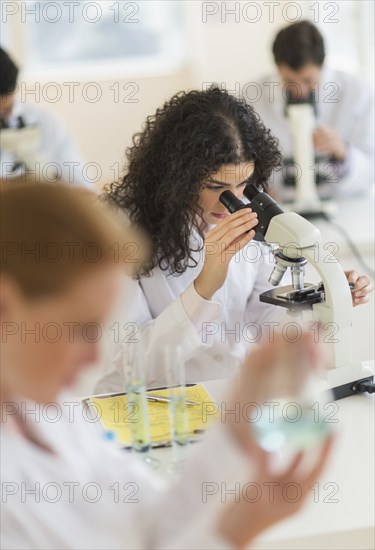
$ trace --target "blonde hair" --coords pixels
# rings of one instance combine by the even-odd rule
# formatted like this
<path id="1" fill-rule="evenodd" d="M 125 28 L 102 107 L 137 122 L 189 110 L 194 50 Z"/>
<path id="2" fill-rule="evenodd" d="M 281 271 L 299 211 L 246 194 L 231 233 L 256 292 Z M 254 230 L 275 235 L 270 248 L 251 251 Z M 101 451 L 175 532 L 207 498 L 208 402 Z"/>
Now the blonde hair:
<path id="1" fill-rule="evenodd" d="M 8 274 L 17 281 L 26 296 L 31 298 L 61 291 L 78 277 L 100 265 L 121 263 L 127 272 L 134 273 L 138 267 L 145 250 L 145 242 L 129 228 L 125 230 L 120 225 L 114 212 L 109 212 L 99 201 L 95 194 L 84 189 L 74 188 L 62 184 L 38 183 L 14 180 L 2 183 L 0 190 L 1 208 L 1 272 Z"/>

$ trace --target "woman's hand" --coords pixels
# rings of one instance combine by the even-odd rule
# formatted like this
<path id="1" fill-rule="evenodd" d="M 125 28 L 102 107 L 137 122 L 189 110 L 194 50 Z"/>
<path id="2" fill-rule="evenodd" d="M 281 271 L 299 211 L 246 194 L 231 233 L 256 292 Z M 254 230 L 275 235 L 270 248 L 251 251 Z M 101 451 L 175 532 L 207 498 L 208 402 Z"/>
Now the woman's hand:
<path id="1" fill-rule="evenodd" d="M 252 430 L 252 425 L 247 418 L 252 415 L 249 405 L 254 404 L 255 409 L 265 402 L 279 399 L 280 397 L 297 395 L 311 373 L 321 370 L 324 363 L 323 347 L 314 341 L 314 336 L 312 332 L 303 332 L 298 342 L 289 341 L 284 338 L 282 334 L 274 334 L 272 342 L 268 342 L 254 348 L 245 360 L 240 369 L 231 395 L 227 405 L 228 410 L 233 410 L 239 406 L 248 409 L 246 415 L 241 415 L 238 419 L 229 414 L 226 423 L 236 441 L 249 456 L 264 460 L 265 453 L 259 446 Z M 257 410 L 253 416 L 257 417 Z"/>
<path id="2" fill-rule="evenodd" d="M 257 214 L 249 208 L 244 208 L 225 218 L 216 225 L 212 230 L 207 233 L 205 241 L 205 253 L 204 266 L 194 283 L 197 293 L 205 299 L 210 300 L 217 290 L 220 289 L 226 280 L 229 264 L 234 255 L 244 247 L 254 237 L 255 233 L 253 229 L 258 223 Z"/>
<path id="3" fill-rule="evenodd" d="M 311 497 L 311 488 L 320 476 L 326 464 L 331 452 L 333 438 L 329 437 L 323 445 L 313 465 L 301 472 L 299 467 L 305 456 L 304 452 L 297 454 L 292 463 L 282 474 L 274 474 L 269 467 L 267 459 L 261 464 L 257 475 L 251 477 L 250 483 L 257 483 L 257 487 L 260 487 L 260 498 L 258 489 L 256 495 L 250 494 L 245 496 L 241 493 L 240 500 L 230 505 L 220 519 L 219 533 L 235 548 L 240 549 L 247 547 L 258 535 L 276 523 L 296 513 L 300 510 L 310 493 Z M 286 498 L 287 488 L 292 484 L 298 491 L 298 499 Z"/>
<path id="4" fill-rule="evenodd" d="M 277 335 L 272 343 L 264 344 L 249 355 L 242 366 L 232 395 L 227 406 L 227 410 L 246 410 L 246 414 L 235 417 L 231 414 L 226 416 L 226 426 L 237 443 L 249 457 L 254 466 L 249 482 L 257 483 L 261 490 L 259 499 L 241 492 L 236 502 L 228 506 L 220 519 L 219 533 L 236 548 L 243 548 L 263 531 L 279 521 L 299 511 L 309 493 L 309 489 L 319 477 L 328 459 L 332 447 L 333 439 L 330 435 L 322 445 L 317 457 L 309 468 L 301 468 L 301 463 L 305 457 L 305 453 L 296 454 L 290 466 L 281 473 L 275 473 L 270 466 L 270 455 L 259 446 L 251 424 L 247 419 L 251 416 L 250 405 L 257 407 L 264 403 L 284 396 L 297 394 L 299 389 L 311 372 L 320 368 L 322 360 L 320 346 L 314 342 L 312 334 L 304 333 L 298 343 L 287 342 L 281 335 Z M 297 501 L 286 500 L 284 489 L 288 483 L 298 484 L 299 496 Z M 272 499 L 270 495 L 270 487 L 272 487 Z"/>
<path id="5" fill-rule="evenodd" d="M 373 285 L 369 277 L 365 275 L 360 276 L 356 271 L 352 270 L 353 271 L 346 271 L 345 274 L 349 283 L 354 283 L 354 288 L 352 291 L 352 297 L 353 307 L 362 304 L 366 303 L 370 300 L 368 296 L 373 290 Z"/>

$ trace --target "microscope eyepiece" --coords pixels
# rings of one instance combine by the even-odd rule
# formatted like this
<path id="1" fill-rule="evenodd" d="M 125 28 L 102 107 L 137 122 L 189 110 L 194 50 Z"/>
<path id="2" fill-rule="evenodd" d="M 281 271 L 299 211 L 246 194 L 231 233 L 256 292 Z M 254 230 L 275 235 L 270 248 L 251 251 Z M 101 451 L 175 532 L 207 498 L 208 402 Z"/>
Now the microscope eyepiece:
<path id="1" fill-rule="evenodd" d="M 250 184 L 245 187 L 244 192 L 245 197 L 251 201 L 254 198 L 261 192 L 254 184 Z"/>
<path id="2" fill-rule="evenodd" d="M 307 95 L 303 96 L 301 95 L 295 96 L 288 90 L 286 94 L 286 99 L 284 111 L 284 116 L 287 116 L 288 112 L 288 107 L 295 105 L 311 105 L 314 111 L 314 115 L 317 116 L 317 100 L 315 92 L 312 89 Z"/>
<path id="3" fill-rule="evenodd" d="M 237 199 L 237 197 L 230 191 L 225 191 L 220 195 L 219 199 L 222 204 L 227 208 L 230 213 L 233 213 L 241 209 L 250 207 L 249 206 L 249 205 L 244 204 L 241 200 Z"/>
<path id="4" fill-rule="evenodd" d="M 224 191 L 219 198 L 220 202 L 232 213 L 244 208 L 251 208 L 253 212 L 257 213 L 259 222 L 255 228 L 256 231 L 263 236 L 265 235 L 270 222 L 273 217 L 284 212 L 282 208 L 266 193 L 261 192 L 255 185 L 251 184 L 245 187 L 244 193 L 245 197 L 251 201 L 247 205 L 240 200 L 230 191 Z"/>

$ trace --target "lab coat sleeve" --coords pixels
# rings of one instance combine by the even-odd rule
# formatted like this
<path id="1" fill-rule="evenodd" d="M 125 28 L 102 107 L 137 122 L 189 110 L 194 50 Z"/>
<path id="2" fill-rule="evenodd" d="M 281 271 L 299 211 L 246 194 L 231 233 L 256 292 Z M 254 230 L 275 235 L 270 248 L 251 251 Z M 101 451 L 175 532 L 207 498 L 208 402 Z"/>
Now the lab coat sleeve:
<path id="1" fill-rule="evenodd" d="M 123 364 L 126 349 L 133 344 L 133 349 L 129 349 L 131 355 L 135 347 L 137 353 L 141 354 L 145 365 L 147 365 L 146 376 L 146 382 L 149 387 L 155 387 L 165 384 L 164 367 L 161 354 L 165 346 L 169 346 L 173 343 L 177 343 L 181 349 L 184 361 L 187 361 L 199 353 L 210 348 L 210 344 L 203 341 L 201 335 L 202 320 L 211 321 L 220 313 L 221 305 L 215 302 L 211 302 L 201 299 L 193 288 L 189 287 L 183 299 L 181 295 L 171 302 L 157 317 L 153 318 L 140 284 L 136 281 L 130 281 L 131 288 L 126 291 L 127 295 L 118 309 L 118 315 L 116 320 L 106 332 L 106 352 L 103 361 L 103 369 L 104 375 L 96 386 L 95 392 L 102 393 L 117 391 L 124 386 L 125 382 Z"/>
<path id="2" fill-rule="evenodd" d="M 360 192 L 366 192 L 374 182 L 374 128 L 373 124 L 374 116 L 374 105 L 372 93 L 368 86 L 361 83 L 358 87 L 356 94 L 357 98 L 353 105 L 353 110 L 351 114 L 352 122 L 352 128 L 350 134 L 350 138 L 347 143 L 348 151 L 348 168 L 347 173 L 340 180 L 338 188 L 339 194 L 343 196 Z"/>
<path id="3" fill-rule="evenodd" d="M 217 317 L 220 313 L 222 306 L 219 302 L 205 300 L 196 292 L 194 284 L 193 282 L 181 295 L 181 301 L 186 312 L 198 332 L 202 332 L 202 323 L 211 321 Z"/>

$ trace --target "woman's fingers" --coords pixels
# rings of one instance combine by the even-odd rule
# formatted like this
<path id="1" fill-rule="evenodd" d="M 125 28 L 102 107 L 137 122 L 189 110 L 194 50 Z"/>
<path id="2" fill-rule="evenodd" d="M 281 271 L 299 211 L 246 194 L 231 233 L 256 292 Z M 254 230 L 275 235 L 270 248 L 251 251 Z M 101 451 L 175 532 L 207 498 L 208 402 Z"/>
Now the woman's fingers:
<path id="1" fill-rule="evenodd" d="M 258 224 L 257 220 L 253 220 L 241 226 L 230 230 L 221 240 L 221 244 L 222 250 L 229 251 L 230 247 L 234 245 L 240 241 L 243 237 L 247 236 L 249 231 L 253 230 L 253 228 Z M 255 231 L 253 231 L 253 232 L 255 236 Z"/>
<path id="2" fill-rule="evenodd" d="M 295 456 L 292 462 L 288 467 L 286 471 L 282 473 L 280 477 L 281 477 L 288 480 L 292 478 L 297 470 L 302 461 L 304 454 L 303 452 L 298 452 Z"/>
<path id="3" fill-rule="evenodd" d="M 233 246 L 233 255 L 243 248 L 245 245 L 253 239 L 256 233 L 254 230 L 251 230 L 242 237 L 238 237 L 226 250 L 227 254 L 231 252 L 231 250 L 230 246 Z"/>
<path id="4" fill-rule="evenodd" d="M 345 274 L 348 280 L 348 282 L 354 284 L 354 287 L 352 291 L 352 297 L 353 305 L 355 306 L 366 303 L 369 301 L 368 295 L 373 291 L 373 285 L 370 279 L 367 275 L 360 275 L 354 270 L 350 271 L 346 271 Z"/>
<path id="5" fill-rule="evenodd" d="M 252 229 L 258 224 L 257 220 L 253 220 L 251 221 L 231 230 L 224 236 L 220 240 L 218 239 L 214 241 L 210 240 L 211 246 L 214 242 L 216 246 L 216 252 L 223 264 L 227 264 L 230 259 L 246 245 L 254 237 L 256 232 Z"/>
<path id="6" fill-rule="evenodd" d="M 258 220 L 256 214 L 250 214 L 250 217 L 245 217 L 239 220 L 235 220 L 234 224 L 229 224 L 221 230 L 220 234 L 216 235 L 215 238 L 216 241 L 222 243 L 224 242 L 227 247 L 231 243 L 240 235 L 253 228 L 258 224 Z"/>
<path id="7" fill-rule="evenodd" d="M 254 237 L 256 232 L 253 230 L 258 224 L 257 214 L 249 208 L 244 208 L 229 216 L 220 222 L 207 234 L 206 243 L 217 244 L 217 252 L 225 264 Z"/>
<path id="8" fill-rule="evenodd" d="M 355 283 L 354 289 L 356 293 L 359 291 L 363 291 L 367 294 L 373 291 L 373 286 L 369 277 L 365 275 L 363 275 L 359 277 L 358 278 Z"/>
<path id="9" fill-rule="evenodd" d="M 345 274 L 349 283 L 351 283 L 355 284 L 358 278 L 359 278 L 359 274 L 354 270 L 350 270 L 352 271 L 345 271 Z"/>
<path id="10" fill-rule="evenodd" d="M 319 478 L 331 454 L 335 438 L 336 437 L 332 434 L 327 437 L 327 438 L 323 444 L 322 448 L 316 462 L 312 468 L 305 478 L 301 483 L 307 489 Z"/>
<path id="11" fill-rule="evenodd" d="M 304 451 L 297 453 L 291 464 L 285 472 L 278 476 L 274 476 L 268 471 L 268 475 L 269 478 L 273 477 L 273 481 L 277 482 L 281 488 L 290 483 L 297 484 L 301 490 L 301 498 L 298 505 L 301 505 L 310 490 L 312 485 L 319 479 L 326 465 L 331 454 L 334 442 L 334 436 L 330 434 L 324 442 L 317 458 L 314 464 L 307 473 L 304 471 L 299 473 L 300 466 L 308 451 Z"/>
<path id="12" fill-rule="evenodd" d="M 368 303 L 369 299 L 369 297 L 367 296 L 363 297 L 354 297 L 353 300 L 353 305 L 355 306 L 363 304 Z"/>
<path id="13" fill-rule="evenodd" d="M 253 212 L 249 208 L 245 208 L 233 214 L 228 216 L 223 220 L 218 223 L 208 234 L 210 240 L 220 240 L 231 230 L 237 227 L 240 227 L 246 223 L 252 220 L 257 220 L 257 214 Z"/>
<path id="14" fill-rule="evenodd" d="M 244 208 L 222 220 L 216 227 L 207 233 L 205 240 L 205 262 L 202 270 L 194 282 L 196 291 L 204 298 L 210 300 L 215 292 L 222 287 L 227 276 L 228 267 L 232 257 L 244 247 L 254 236 L 256 232 L 250 230 L 258 224 L 256 213 L 251 212 L 250 208 Z"/>

